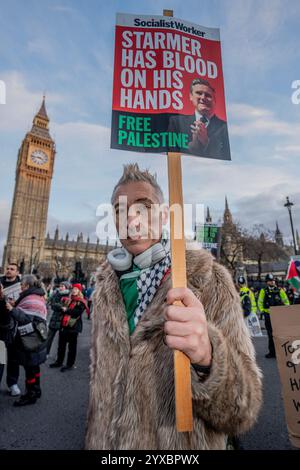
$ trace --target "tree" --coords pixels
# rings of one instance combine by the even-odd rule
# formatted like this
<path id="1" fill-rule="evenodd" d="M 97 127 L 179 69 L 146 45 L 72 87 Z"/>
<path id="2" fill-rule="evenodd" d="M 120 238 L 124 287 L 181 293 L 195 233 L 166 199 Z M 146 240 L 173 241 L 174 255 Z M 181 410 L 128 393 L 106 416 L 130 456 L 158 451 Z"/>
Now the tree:
<path id="1" fill-rule="evenodd" d="M 221 260 L 224 265 L 232 272 L 234 278 L 238 267 L 242 264 L 244 248 L 245 248 L 246 238 L 244 237 L 244 233 L 239 223 L 236 224 L 230 223 L 223 225 L 222 229 L 221 238 Z"/>
<path id="2" fill-rule="evenodd" d="M 258 265 L 258 279 L 261 279 L 262 267 L 262 261 L 272 261 L 280 259 L 284 259 L 287 257 L 286 253 L 283 248 L 278 245 L 274 242 L 274 233 L 270 230 L 266 228 L 263 224 L 257 224 L 252 227 L 252 229 L 244 234 L 245 238 L 244 252 L 246 257 L 256 261 Z"/>

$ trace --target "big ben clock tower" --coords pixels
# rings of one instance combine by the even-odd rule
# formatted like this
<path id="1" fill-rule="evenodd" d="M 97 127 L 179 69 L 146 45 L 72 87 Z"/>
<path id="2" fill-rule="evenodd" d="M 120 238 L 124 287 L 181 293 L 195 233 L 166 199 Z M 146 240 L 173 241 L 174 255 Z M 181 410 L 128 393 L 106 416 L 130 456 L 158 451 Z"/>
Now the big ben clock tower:
<path id="1" fill-rule="evenodd" d="M 51 182 L 55 157 L 55 144 L 49 133 L 49 119 L 46 110 L 44 97 L 40 109 L 34 118 L 31 131 L 27 133 L 23 141 L 18 154 L 14 195 L 7 240 L 3 260 L 3 268 L 8 262 L 25 263 L 25 270 L 29 271 L 31 263 L 38 262 L 42 257 L 45 237 Z"/>

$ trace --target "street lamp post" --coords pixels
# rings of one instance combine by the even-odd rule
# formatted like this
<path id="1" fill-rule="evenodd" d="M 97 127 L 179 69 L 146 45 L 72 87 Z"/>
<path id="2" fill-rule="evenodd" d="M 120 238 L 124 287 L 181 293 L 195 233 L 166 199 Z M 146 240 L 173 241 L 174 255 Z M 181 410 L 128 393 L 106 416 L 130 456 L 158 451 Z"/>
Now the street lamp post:
<path id="1" fill-rule="evenodd" d="M 291 227 L 293 240 L 294 249 L 295 255 L 297 255 L 297 251 L 295 237 L 293 224 L 292 213 L 292 206 L 294 205 L 291 201 L 290 203 L 289 197 L 286 197 L 287 202 L 286 203 L 284 206 L 285 207 L 287 207 L 289 214 Z"/>
<path id="2" fill-rule="evenodd" d="M 31 250 L 30 265 L 30 274 L 32 274 L 32 270 L 33 256 L 34 240 L 35 242 L 36 238 L 37 237 L 33 236 L 31 238 Z"/>

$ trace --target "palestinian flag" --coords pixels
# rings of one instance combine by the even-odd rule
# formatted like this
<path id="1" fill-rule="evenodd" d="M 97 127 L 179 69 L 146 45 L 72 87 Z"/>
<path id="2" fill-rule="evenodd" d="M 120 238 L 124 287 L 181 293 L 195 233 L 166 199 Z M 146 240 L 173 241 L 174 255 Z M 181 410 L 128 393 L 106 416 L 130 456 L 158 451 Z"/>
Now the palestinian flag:
<path id="1" fill-rule="evenodd" d="M 291 260 L 289 266 L 287 275 L 286 280 L 298 291 L 300 291 L 300 261 L 298 260 Z"/>

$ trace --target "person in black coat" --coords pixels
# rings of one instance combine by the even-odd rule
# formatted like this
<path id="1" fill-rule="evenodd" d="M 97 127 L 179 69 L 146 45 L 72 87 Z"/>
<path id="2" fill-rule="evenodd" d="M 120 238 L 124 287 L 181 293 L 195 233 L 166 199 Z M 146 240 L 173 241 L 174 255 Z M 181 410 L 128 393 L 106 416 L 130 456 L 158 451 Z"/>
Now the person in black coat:
<path id="1" fill-rule="evenodd" d="M 4 343 L 7 350 L 10 348 L 14 341 L 15 333 L 15 328 L 16 326 L 14 321 L 11 317 L 9 311 L 6 306 L 6 301 L 3 292 L 3 288 L 1 285 L 0 290 L 0 340 Z M 10 370 L 13 366 L 14 374 L 14 378 L 13 383 L 8 385 L 10 389 L 12 385 L 16 386 L 19 374 L 19 366 L 17 361 L 15 357 L 11 365 L 10 362 Z M 2 379 L 4 369 L 4 364 L 0 362 L 0 384 Z M 7 378 L 12 377 L 12 373 L 9 374 L 11 375 L 7 374 Z"/>
<path id="2" fill-rule="evenodd" d="M 40 283 L 34 275 L 25 275 L 21 282 L 21 287 L 22 291 L 17 301 L 12 305 L 7 301 L 6 307 L 9 311 L 17 326 L 16 331 L 15 343 L 18 361 L 25 369 L 25 380 L 26 392 L 18 401 L 14 402 L 14 406 L 21 406 L 33 404 L 41 397 L 40 376 L 40 366 L 46 359 L 46 351 L 47 325 L 46 321 L 47 315 L 47 311 L 45 297 L 45 292 Z M 28 342 L 32 341 L 35 337 L 34 344 Z"/>
<path id="3" fill-rule="evenodd" d="M 196 78 L 191 83 L 189 96 L 190 100 L 194 107 L 195 111 L 193 115 L 181 115 L 171 116 L 169 123 L 168 132 L 180 133 L 188 135 L 188 149 L 184 148 L 170 149 L 170 151 L 177 151 L 209 158 L 216 158 L 226 160 L 230 160 L 230 150 L 228 136 L 227 123 L 215 115 L 216 98 L 214 89 L 207 80 Z"/>
<path id="4" fill-rule="evenodd" d="M 54 292 L 49 301 L 50 306 L 52 311 L 52 313 L 49 324 L 49 328 L 47 342 L 47 355 L 50 353 L 51 347 L 55 336 L 58 330 L 59 331 L 61 327 L 61 323 L 63 312 L 63 305 L 62 301 L 64 298 L 69 296 L 69 286 L 67 282 L 61 282 L 58 291 Z"/>
<path id="5" fill-rule="evenodd" d="M 62 318 L 61 327 L 59 334 L 59 340 L 57 358 L 55 362 L 49 365 L 52 368 L 56 368 L 61 367 L 61 372 L 64 372 L 73 368 L 76 358 L 78 334 L 82 332 L 82 315 L 84 311 L 89 309 L 83 297 L 81 284 L 74 284 L 72 290 L 71 294 L 66 304 L 62 309 L 64 313 Z M 67 343 L 68 345 L 67 365 L 63 367 L 63 363 L 66 351 Z"/>
<path id="6" fill-rule="evenodd" d="M 7 353 L 6 383 L 12 396 L 20 395 L 20 390 L 18 386 L 19 368 L 14 341 L 14 328 L 15 324 L 12 318 L 8 314 L 6 307 L 6 302 L 4 299 L 4 294 L 3 289 L 15 286 L 20 283 L 20 279 L 18 267 L 17 263 L 9 263 L 6 269 L 4 276 L 0 277 L 1 300 L 0 301 L 0 340 L 4 342 L 6 347 Z M 4 369 L 4 365 L 0 363 L 0 384 Z"/>

